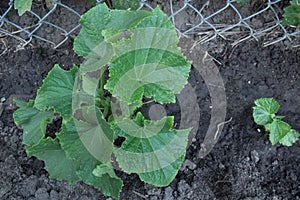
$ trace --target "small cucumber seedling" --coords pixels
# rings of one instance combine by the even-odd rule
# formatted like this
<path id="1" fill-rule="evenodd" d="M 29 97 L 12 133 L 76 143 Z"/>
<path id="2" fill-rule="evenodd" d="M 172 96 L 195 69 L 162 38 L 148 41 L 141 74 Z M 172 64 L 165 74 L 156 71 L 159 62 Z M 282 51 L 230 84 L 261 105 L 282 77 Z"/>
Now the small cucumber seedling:
<path id="1" fill-rule="evenodd" d="M 278 112 L 280 106 L 278 102 L 272 98 L 262 98 L 255 101 L 255 107 L 253 107 L 253 117 L 256 124 L 261 125 L 265 127 L 265 130 L 269 132 L 269 139 L 273 146 L 274 145 L 278 143 L 279 143 L 285 146 L 290 146 L 298 140 L 299 136 L 299 134 L 293 129 L 292 129 L 290 125 L 285 122 L 281 120 L 285 117 L 283 116 L 278 116 L 274 115 Z"/>
<path id="2" fill-rule="evenodd" d="M 290 3 L 290 5 L 285 8 L 284 7 L 284 11 L 283 18 L 284 18 L 282 23 L 285 25 L 289 25 L 300 26 L 300 0 L 291 0 Z"/>

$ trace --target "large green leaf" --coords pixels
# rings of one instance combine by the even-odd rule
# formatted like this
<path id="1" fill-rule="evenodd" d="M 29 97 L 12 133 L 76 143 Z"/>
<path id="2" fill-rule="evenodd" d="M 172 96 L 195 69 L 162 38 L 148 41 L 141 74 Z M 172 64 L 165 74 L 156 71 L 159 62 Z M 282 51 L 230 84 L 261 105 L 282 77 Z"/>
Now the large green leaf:
<path id="1" fill-rule="evenodd" d="M 49 172 L 49 176 L 50 178 L 54 178 L 58 180 L 65 180 L 69 182 L 70 183 L 74 183 L 79 181 L 79 179 L 76 174 L 72 161 L 67 158 L 65 153 L 61 148 L 57 139 L 54 140 L 48 137 L 48 138 L 41 140 L 37 145 L 31 146 L 26 148 L 26 153 L 30 156 L 34 156 L 41 160 L 45 161 L 45 169 Z"/>
<path id="2" fill-rule="evenodd" d="M 86 58 L 93 57 L 97 57 L 102 56 L 96 51 L 96 47 L 102 43 L 104 39 L 102 35 L 102 31 L 106 29 L 112 28 L 120 30 L 123 29 L 127 29 L 131 27 L 136 25 L 139 21 L 150 14 L 149 12 L 143 11 L 112 10 L 110 11 L 105 4 L 101 4 L 96 6 L 88 11 L 85 15 L 83 15 L 80 21 L 82 28 L 79 34 L 76 38 L 74 42 L 74 50 L 77 54 Z"/>
<path id="3" fill-rule="evenodd" d="M 105 87 L 107 89 L 116 97 L 121 100 L 132 104 L 141 101 L 143 96 L 151 98 L 153 97 L 156 102 L 161 103 L 168 103 L 175 102 L 175 94 L 180 92 L 185 84 L 186 84 L 190 65 L 185 59 L 178 55 L 158 49 L 138 49 L 140 50 L 133 51 L 121 56 L 110 65 L 109 69 L 111 78 L 110 78 Z"/>
<path id="4" fill-rule="evenodd" d="M 113 96 L 120 100 L 131 104 L 141 102 L 143 96 L 151 98 L 153 97 L 156 102 L 163 103 L 168 103 L 175 102 L 175 94 L 179 93 L 187 82 L 190 69 L 190 63 L 186 61 L 185 57 L 181 55 L 180 49 L 177 47 L 178 39 L 172 24 L 164 13 L 157 8 L 153 11 L 152 15 L 145 18 L 133 29 L 129 31 L 129 38 L 123 38 L 111 40 L 113 31 L 103 32 L 104 36 L 113 46 L 115 53 L 115 58 L 109 67 L 110 78 L 104 87 L 111 92 Z M 118 30 L 114 34 L 119 35 Z"/>
<path id="5" fill-rule="evenodd" d="M 173 117 L 166 117 L 158 121 L 149 121 L 144 119 L 141 113 L 138 113 L 135 120 L 125 119 L 112 126 L 114 131 L 119 136 L 127 138 L 122 144 L 121 147 L 115 150 L 115 154 L 120 168 L 127 173 L 137 173 L 143 181 L 158 186 L 166 186 L 174 179 L 184 159 L 185 151 L 190 130 L 176 130 L 172 129 L 173 121 Z"/>
<path id="6" fill-rule="evenodd" d="M 53 113 L 50 111 L 40 111 L 34 108 L 33 107 L 34 101 L 30 100 L 27 104 L 15 111 L 13 115 L 15 123 L 22 126 L 23 130 L 23 144 L 31 146 L 37 144 L 45 136 L 47 123 L 51 122 L 51 121 L 53 117 Z M 17 104 L 20 105 L 22 104 Z"/>
<path id="7" fill-rule="evenodd" d="M 14 8 L 18 10 L 18 12 L 19 16 L 23 15 L 25 12 L 30 10 L 32 5 L 32 0 L 15 0 L 14 3 Z"/>
<path id="8" fill-rule="evenodd" d="M 102 173 L 100 177 L 99 173 L 95 176 L 93 172 L 98 166 L 103 164 L 98 160 L 90 153 L 82 142 L 78 133 L 74 121 L 70 121 L 63 125 L 61 133 L 58 135 L 61 145 L 63 149 L 66 153 L 67 157 L 72 160 L 74 165 L 76 169 L 76 172 L 79 178 L 84 182 L 98 189 L 104 194 L 118 199 L 123 185 L 122 181 L 118 177 L 112 176 L 112 172 Z"/>
<path id="9" fill-rule="evenodd" d="M 64 120 L 69 120 L 72 116 L 72 100 L 73 88 L 76 75 L 78 70 L 78 66 L 74 66 L 70 71 L 66 71 L 62 69 L 57 65 L 55 65 L 52 70 L 48 73 L 47 77 L 44 79 L 42 87 L 38 90 L 37 95 L 34 106 L 36 108 L 43 111 L 52 109 L 57 112 L 62 116 Z"/>

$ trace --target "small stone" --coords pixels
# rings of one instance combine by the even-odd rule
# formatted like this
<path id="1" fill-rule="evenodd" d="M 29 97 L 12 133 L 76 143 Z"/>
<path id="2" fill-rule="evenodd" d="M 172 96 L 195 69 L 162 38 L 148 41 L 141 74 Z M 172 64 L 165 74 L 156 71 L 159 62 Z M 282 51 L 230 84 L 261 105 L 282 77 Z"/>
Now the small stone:
<path id="1" fill-rule="evenodd" d="M 275 166 L 278 165 L 278 160 L 276 160 L 271 164 Z"/>
<path id="2" fill-rule="evenodd" d="M 21 187 L 18 191 L 19 195 L 21 195 L 21 196 L 26 198 L 30 196 L 33 196 L 34 195 L 36 191 L 36 187 L 38 182 L 38 180 L 36 176 L 30 176 L 30 177 L 23 181 L 20 186 Z"/>
<path id="3" fill-rule="evenodd" d="M 260 133 L 261 133 L 261 129 L 257 128 L 257 132 Z"/>
<path id="4" fill-rule="evenodd" d="M 147 192 L 148 195 L 158 196 L 161 195 L 161 189 L 159 188 L 151 188 L 153 189 L 149 189 Z"/>
<path id="5" fill-rule="evenodd" d="M 5 126 L 3 131 L 6 133 L 8 133 L 9 128 L 8 127 L 7 125 L 6 128 Z"/>
<path id="6" fill-rule="evenodd" d="M 7 183 L 3 180 L 0 180 L 0 199 L 3 198 L 3 197 L 7 192 L 11 191 L 12 187 L 13 186 L 9 183 Z"/>
<path id="7" fill-rule="evenodd" d="M 191 161 L 187 159 L 188 160 L 183 161 L 185 162 L 183 163 L 181 169 L 180 167 L 180 171 L 183 171 L 187 169 L 185 168 L 188 168 L 192 170 L 193 170 L 198 166 L 196 164 Z"/>
<path id="8" fill-rule="evenodd" d="M 82 200 L 89 200 L 90 198 L 86 196 L 84 196 L 79 198 Z"/>
<path id="9" fill-rule="evenodd" d="M 59 195 L 57 191 L 53 190 L 51 190 L 50 193 L 50 198 L 51 200 L 55 200 L 59 199 Z"/>
<path id="10" fill-rule="evenodd" d="M 259 156 L 258 152 L 256 150 L 252 150 L 254 151 L 251 151 L 251 160 L 255 162 L 256 163 L 258 163 L 260 159 Z"/>
<path id="11" fill-rule="evenodd" d="M 174 200 L 173 191 L 174 191 L 170 186 L 166 188 L 165 189 L 164 198 L 162 199 L 167 200 Z"/>
<path id="12" fill-rule="evenodd" d="M 185 180 L 179 180 L 181 181 L 177 184 L 179 185 L 177 186 L 180 197 L 186 197 L 187 195 L 192 189 L 186 182 Z"/>
<path id="13" fill-rule="evenodd" d="M 296 182 L 297 180 L 298 179 L 296 174 L 292 172 L 291 172 L 290 176 L 293 181 Z"/>
<path id="14" fill-rule="evenodd" d="M 221 163 L 219 163 L 219 168 L 221 169 L 225 169 L 225 165 L 224 165 Z"/>
<path id="15" fill-rule="evenodd" d="M 14 166 L 17 165 L 17 161 L 15 157 L 13 155 L 9 155 L 5 160 L 5 162 L 6 164 Z"/>
<path id="16" fill-rule="evenodd" d="M 36 191 L 35 196 L 35 198 L 38 200 L 49 200 L 50 198 L 46 188 L 40 188 Z"/>
<path id="17" fill-rule="evenodd" d="M 9 133 L 12 134 L 13 134 L 14 130 L 14 128 L 10 128 L 12 129 L 9 129 Z"/>

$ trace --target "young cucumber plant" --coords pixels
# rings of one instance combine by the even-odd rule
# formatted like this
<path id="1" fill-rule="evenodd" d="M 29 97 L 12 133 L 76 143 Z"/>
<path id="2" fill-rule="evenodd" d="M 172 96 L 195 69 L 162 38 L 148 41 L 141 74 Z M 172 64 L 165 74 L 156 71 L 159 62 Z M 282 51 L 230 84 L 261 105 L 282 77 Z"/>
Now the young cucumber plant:
<path id="1" fill-rule="evenodd" d="M 102 4 L 93 8 L 83 16 L 80 21 L 82 28 L 74 43 L 74 50 L 79 56 L 83 56 L 87 60 L 79 67 L 75 66 L 69 71 L 65 71 L 57 65 L 49 72 L 37 94 L 35 100 L 31 100 L 27 103 L 15 101 L 19 108 L 14 114 L 14 121 L 24 129 L 23 141 L 28 155 L 37 157 L 45 162 L 45 166 L 51 177 L 60 180 L 65 180 L 72 184 L 81 181 L 97 188 L 104 194 L 118 199 L 123 185 L 122 181 L 114 172 L 115 167 L 129 174 L 136 173 L 144 182 L 158 186 L 167 186 L 175 177 L 184 159 L 190 129 L 180 130 L 173 129 L 174 116 L 166 116 L 159 120 L 146 120 L 139 110 L 143 104 L 144 97 L 151 98 L 157 103 L 163 104 L 175 102 L 175 94 L 180 93 L 187 81 L 191 65 L 181 53 L 177 45 L 179 41 L 173 26 L 166 15 L 158 8 L 152 11 L 109 10 L 106 5 Z M 62 126 L 60 131 L 56 133 L 54 139 L 46 135 L 46 127 L 58 113 L 62 119 Z M 118 137 L 126 140 L 117 147 L 113 144 Z M 108 76 L 105 72 L 108 65 Z"/>
<path id="2" fill-rule="evenodd" d="M 255 107 L 253 107 L 253 117 L 256 124 L 264 126 L 267 132 L 268 130 L 269 134 L 269 139 L 273 146 L 274 145 L 278 143 L 279 143 L 285 146 L 290 146 L 298 140 L 299 136 L 299 134 L 293 129 L 292 129 L 290 125 L 281 120 L 285 117 L 283 116 L 278 116 L 274 115 L 278 112 L 280 106 L 278 102 L 272 98 L 262 98 L 255 101 Z"/>
<path id="3" fill-rule="evenodd" d="M 289 25 L 300 26 L 300 0 L 291 0 L 290 3 L 290 5 L 285 8 L 284 7 L 284 11 L 283 18 L 284 16 L 283 23 L 285 25 Z"/>

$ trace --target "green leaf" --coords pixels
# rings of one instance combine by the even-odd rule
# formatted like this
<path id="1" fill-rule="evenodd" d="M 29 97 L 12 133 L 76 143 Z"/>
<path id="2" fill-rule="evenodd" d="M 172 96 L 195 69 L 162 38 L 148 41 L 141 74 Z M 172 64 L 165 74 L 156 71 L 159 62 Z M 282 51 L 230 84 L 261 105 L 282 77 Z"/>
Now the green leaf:
<path id="1" fill-rule="evenodd" d="M 53 109 L 55 113 L 56 112 L 60 113 L 60 114 L 66 121 L 72 117 L 72 101 L 73 87 L 78 68 L 76 65 L 70 71 L 66 71 L 62 69 L 57 65 L 55 65 L 52 70 L 48 73 L 47 77 L 44 79 L 42 87 L 38 90 L 37 95 L 35 102 L 34 107 L 40 110 L 44 111 Z"/>
<path id="2" fill-rule="evenodd" d="M 27 106 L 28 102 L 16 99 L 13 99 L 13 102 L 17 107 L 22 108 Z"/>
<path id="3" fill-rule="evenodd" d="M 18 101 L 14 101 L 17 102 L 22 107 L 15 111 L 13 115 L 15 123 L 22 126 L 23 130 L 23 144 L 30 146 L 39 143 L 40 140 L 45 136 L 47 124 L 52 121 L 53 115 L 53 113 L 49 111 L 40 111 L 34 108 L 33 107 L 34 102 L 35 101 L 31 100 L 25 105 Z"/>
<path id="4" fill-rule="evenodd" d="M 269 138 L 273 146 L 274 145 L 276 144 L 285 137 L 291 130 L 291 126 L 288 124 L 282 121 L 278 120 L 274 120 L 272 123 L 265 125 L 265 127 L 270 133 Z M 285 141 L 284 139 L 283 141 Z"/>
<path id="5" fill-rule="evenodd" d="M 295 130 L 291 129 L 282 139 L 280 139 L 279 143 L 285 146 L 292 146 L 294 142 L 295 143 L 298 140 L 299 136 L 299 135 Z"/>
<path id="6" fill-rule="evenodd" d="M 73 115 L 79 114 L 74 117 L 74 121 L 76 129 L 81 141 L 89 152 L 92 155 L 98 160 L 104 163 L 109 163 L 111 159 L 111 155 L 113 150 L 113 138 L 114 138 L 112 130 L 103 117 L 101 112 L 99 111 L 97 107 L 92 106 L 90 107 L 83 107 L 80 109 L 76 110 L 76 114 Z"/>
<path id="7" fill-rule="evenodd" d="M 254 107 L 253 110 L 253 117 L 256 124 L 261 125 L 265 125 L 271 122 L 272 122 L 273 118 L 272 120 L 272 115 L 270 114 L 262 108 L 260 107 Z"/>
<path id="8" fill-rule="evenodd" d="M 82 28 L 79 34 L 75 39 L 74 44 L 74 50 L 77 54 L 86 58 L 91 57 L 99 57 L 103 56 L 97 52 L 96 47 L 101 44 L 104 40 L 102 33 L 103 30 L 111 28 L 120 30 L 121 29 L 127 29 L 135 25 L 142 19 L 151 13 L 144 11 L 137 11 L 113 10 L 110 11 L 105 4 L 101 4 L 96 6 L 88 11 L 87 13 L 83 15 L 80 21 Z"/>
<path id="9" fill-rule="evenodd" d="M 71 160 L 67 159 L 65 153 L 61 148 L 57 139 L 54 140 L 48 137 L 48 138 L 41 140 L 37 145 L 31 146 L 26 148 L 26 153 L 30 156 L 34 156 L 41 160 L 45 161 L 45 169 L 49 172 L 49 176 L 50 178 L 54 178 L 58 180 L 65 180 L 69 182 L 70 183 L 75 183 L 79 181 L 79 179 L 76 174 L 75 169 L 73 165 Z"/>
<path id="10" fill-rule="evenodd" d="M 177 173 L 181 166 L 184 160 L 185 156 L 185 154 L 181 156 L 175 161 L 169 165 L 158 170 L 146 173 L 140 173 L 139 176 L 142 181 L 153 184 L 156 186 L 161 187 L 167 186 L 173 181 L 177 174 Z"/>
<path id="11" fill-rule="evenodd" d="M 172 53 L 157 49 L 140 49 L 126 54 L 120 57 L 110 65 L 109 70 L 110 74 L 110 78 L 105 86 L 105 89 L 109 90 L 114 96 L 123 101 L 128 102 L 131 104 L 142 101 L 142 97 L 145 96 L 149 98 L 153 97 L 156 102 L 161 103 L 175 103 L 175 94 L 178 94 L 183 88 L 186 83 L 190 68 L 190 64 L 186 62 L 185 58 Z"/>
<path id="12" fill-rule="evenodd" d="M 108 166 L 104 164 L 101 164 L 97 166 L 93 171 L 93 175 L 98 176 L 96 177 L 101 177 L 106 174 L 107 174 L 112 178 L 116 179 L 120 179 L 121 180 L 118 176 L 117 177 L 112 167 L 110 166 Z"/>
<path id="13" fill-rule="evenodd" d="M 176 33 L 174 29 L 174 26 L 167 15 L 158 7 L 156 7 L 152 12 L 150 16 L 148 16 L 140 22 L 137 26 L 137 28 L 156 27 L 169 29 L 174 31 L 172 35 L 170 38 L 174 37 L 174 33 Z M 163 34 L 158 36 L 163 37 L 160 39 L 166 39 Z M 172 43 L 168 44 L 171 45 L 171 44 Z M 167 39 L 169 39 L 168 37 Z M 178 38 L 177 39 L 178 41 Z"/>
<path id="14" fill-rule="evenodd" d="M 92 173 L 98 166 L 104 164 L 99 161 L 90 153 L 82 142 L 77 131 L 75 124 L 72 120 L 67 123 L 63 124 L 62 130 L 58 137 L 60 141 L 61 145 L 63 149 L 66 153 L 67 157 L 72 160 L 75 167 L 77 176 L 85 183 L 89 185 L 93 186 L 101 191 L 105 195 L 111 196 L 119 200 L 121 190 L 123 185 L 122 181 L 118 178 L 112 177 L 112 172 L 106 173 L 101 176 L 96 176 Z"/>
<path id="15" fill-rule="evenodd" d="M 18 10 L 18 12 L 19 16 L 23 15 L 25 12 L 30 10 L 32 5 L 32 0 L 15 0 L 14 3 L 14 8 Z"/>
<path id="16" fill-rule="evenodd" d="M 267 112 L 271 114 L 276 114 L 278 111 L 280 107 L 279 103 L 274 99 L 272 98 L 261 98 L 257 100 L 256 99 L 255 103 L 257 107 L 261 108 Z"/>
<path id="17" fill-rule="evenodd" d="M 130 38 L 122 39 L 111 42 L 115 52 L 115 58 L 112 62 L 109 67 L 110 78 L 104 88 L 108 90 L 118 99 L 132 104 L 141 102 L 143 96 L 154 99 L 157 103 L 168 103 L 175 102 L 175 94 L 180 93 L 187 81 L 191 64 L 187 62 L 185 57 L 181 55 L 180 49 L 177 47 L 178 41 L 176 33 L 172 24 L 164 13 L 158 8 L 152 12 L 152 16 L 146 17 L 139 23 L 135 29 L 130 30 Z M 111 38 L 112 30 L 108 32 L 103 32 L 105 38 Z M 120 34 L 117 30 L 115 34 Z"/>
<path id="18" fill-rule="evenodd" d="M 136 10 L 140 7 L 141 3 L 140 5 L 140 0 L 112 0 L 112 4 L 113 8 L 117 9 L 128 10 L 126 9 L 131 10 Z"/>
<path id="19" fill-rule="evenodd" d="M 158 186 L 167 186 L 175 177 L 184 159 L 185 152 L 190 129 L 184 130 L 176 130 L 172 129 L 173 121 L 173 117 L 166 117 L 158 121 L 151 121 L 145 120 L 141 113 L 138 113 L 134 120 L 126 119 L 119 121 L 112 127 L 115 133 L 119 136 L 125 137 L 127 139 L 122 143 L 121 147 L 115 150 L 116 159 L 121 169 L 127 173 L 137 173 L 143 181 Z"/>
<path id="20" fill-rule="evenodd" d="M 291 5 L 287 6 L 284 10 L 283 18 L 284 18 L 282 23 L 285 25 L 290 25 L 299 26 L 300 24 L 300 1 L 294 0 L 292 2 L 291 0 Z"/>
<path id="21" fill-rule="evenodd" d="M 278 112 L 280 106 L 277 101 L 272 98 L 262 98 L 255 101 L 255 105 L 256 105 L 253 109 L 253 117 L 255 122 L 260 125 L 265 125 L 272 122 L 274 115 L 274 114 Z"/>
<path id="22" fill-rule="evenodd" d="M 109 10 L 106 5 L 102 4 L 91 9 L 85 14 L 81 17 L 80 22 L 82 26 L 82 28 L 79 34 L 75 39 L 74 44 L 74 51 L 79 55 L 85 57 L 87 57 L 93 49 L 103 41 L 103 38 L 101 34 L 102 30 L 104 30 L 107 24 L 109 23 L 110 19 L 110 14 Z"/>

